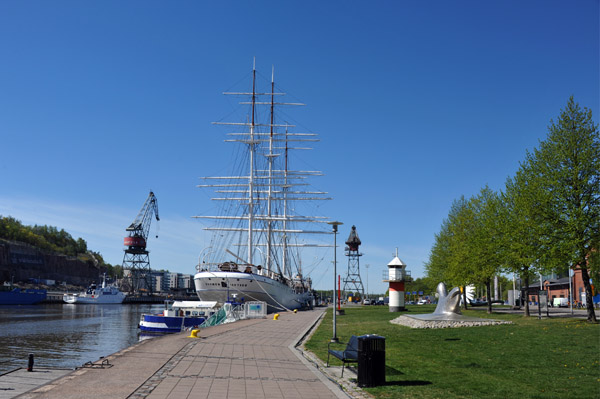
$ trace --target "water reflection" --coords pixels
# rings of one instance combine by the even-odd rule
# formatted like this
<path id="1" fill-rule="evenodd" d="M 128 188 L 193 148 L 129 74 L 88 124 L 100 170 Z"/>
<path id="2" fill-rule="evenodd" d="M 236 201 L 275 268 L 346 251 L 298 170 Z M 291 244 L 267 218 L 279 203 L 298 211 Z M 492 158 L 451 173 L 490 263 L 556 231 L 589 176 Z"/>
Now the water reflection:
<path id="1" fill-rule="evenodd" d="M 35 356 L 35 364 L 40 366 L 73 368 L 116 352 L 138 342 L 138 323 L 142 313 L 159 312 L 163 305 L 91 305 L 53 304 L 51 305 L 17 306 L 0 306 L 0 373 L 18 367 L 26 367 L 28 354 L 32 352 Z"/>

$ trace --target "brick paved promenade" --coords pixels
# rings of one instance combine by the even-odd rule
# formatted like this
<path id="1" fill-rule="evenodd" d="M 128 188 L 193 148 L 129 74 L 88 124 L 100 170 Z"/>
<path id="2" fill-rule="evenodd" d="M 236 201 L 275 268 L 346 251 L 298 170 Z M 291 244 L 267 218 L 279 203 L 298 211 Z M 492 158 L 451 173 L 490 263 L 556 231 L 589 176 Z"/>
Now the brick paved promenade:
<path id="1" fill-rule="evenodd" d="M 21 396 L 20 398 L 58 398 L 62 399 L 123 398 L 176 399 L 208 398 L 212 399 L 227 398 L 348 398 L 342 390 L 326 378 L 293 347 L 323 313 L 324 309 L 310 311 L 281 313 L 278 321 L 271 319 L 245 320 L 202 330 L 200 339 L 187 338 L 188 333 L 184 333 L 151 339 L 124 350 L 107 358 L 112 367 L 78 369 L 64 377 Z"/>

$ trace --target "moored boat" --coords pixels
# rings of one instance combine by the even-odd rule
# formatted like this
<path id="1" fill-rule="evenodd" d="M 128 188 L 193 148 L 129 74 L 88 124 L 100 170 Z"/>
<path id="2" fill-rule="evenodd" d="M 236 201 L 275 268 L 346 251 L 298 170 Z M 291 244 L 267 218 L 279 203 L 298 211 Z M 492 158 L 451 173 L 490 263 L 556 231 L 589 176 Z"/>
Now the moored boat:
<path id="1" fill-rule="evenodd" d="M 106 280 L 104 276 L 102 285 L 99 289 L 94 283 L 83 293 L 67 293 L 63 295 L 63 301 L 69 304 L 120 304 L 125 300 L 126 295 L 113 285 L 106 285 Z"/>
<path id="2" fill-rule="evenodd" d="M 139 325 L 140 330 L 144 333 L 173 333 L 180 332 L 186 329 L 200 326 L 204 321 L 218 310 L 216 307 L 217 301 L 176 301 L 174 302 L 169 302 L 162 313 L 156 314 L 142 314 Z"/>
<path id="3" fill-rule="evenodd" d="M 314 189 L 306 189 L 308 178 L 322 175 L 320 171 L 294 170 L 289 168 L 291 151 L 311 149 L 296 144 L 319 141 L 314 133 L 300 133 L 291 131 L 295 126 L 283 121 L 279 122 L 279 115 L 274 111 L 281 106 L 304 105 L 297 103 L 285 103 L 274 99 L 286 93 L 275 92 L 273 75 L 271 79 L 270 90 L 257 90 L 256 71 L 253 67 L 251 91 L 226 93 L 244 98 L 240 104 L 248 105 L 250 109 L 244 123 L 219 122 L 215 124 L 230 125 L 236 131 L 227 134 L 232 138 L 224 141 L 238 143 L 245 152 L 232 161 L 241 168 L 231 175 L 224 177 L 202 177 L 208 182 L 197 187 L 213 188 L 218 195 L 212 199 L 225 205 L 217 216 L 202 215 L 195 218 L 211 219 L 215 223 L 204 230 L 215 232 L 209 246 L 203 251 L 205 259 L 199 264 L 194 279 L 195 289 L 200 300 L 216 301 L 221 304 L 234 299 L 238 301 L 262 301 L 267 303 L 269 312 L 298 309 L 311 306 L 313 302 L 311 280 L 303 275 L 300 249 L 308 247 L 329 247 L 329 244 L 319 244 L 298 239 L 300 235 L 332 233 L 324 226 L 328 218 L 320 216 L 307 216 L 301 212 L 301 204 L 310 204 L 314 207 L 315 201 L 326 200 L 324 192 Z M 302 227 L 310 222 L 323 228 L 307 229 Z M 268 108 L 267 112 L 257 111 L 262 107 Z M 259 116 L 264 116 L 264 120 L 259 120 Z"/>
<path id="4" fill-rule="evenodd" d="M 30 305 L 39 303 L 46 299 L 47 295 L 47 291 L 44 289 L 23 289 L 15 287 L 11 285 L 2 285 L 0 288 L 0 305 Z"/>

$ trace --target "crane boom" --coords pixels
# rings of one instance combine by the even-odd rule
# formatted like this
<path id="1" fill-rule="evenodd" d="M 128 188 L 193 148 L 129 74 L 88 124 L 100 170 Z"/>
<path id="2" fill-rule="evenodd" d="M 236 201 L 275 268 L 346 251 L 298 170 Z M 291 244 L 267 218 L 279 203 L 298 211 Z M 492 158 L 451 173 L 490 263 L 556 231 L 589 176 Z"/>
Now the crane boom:
<path id="1" fill-rule="evenodd" d="M 151 190 L 148 196 L 134 221 L 125 230 L 129 232 L 129 236 L 124 238 L 124 245 L 141 249 L 145 249 L 150 227 L 153 214 L 158 222 L 159 220 L 157 201 L 156 197 Z"/>

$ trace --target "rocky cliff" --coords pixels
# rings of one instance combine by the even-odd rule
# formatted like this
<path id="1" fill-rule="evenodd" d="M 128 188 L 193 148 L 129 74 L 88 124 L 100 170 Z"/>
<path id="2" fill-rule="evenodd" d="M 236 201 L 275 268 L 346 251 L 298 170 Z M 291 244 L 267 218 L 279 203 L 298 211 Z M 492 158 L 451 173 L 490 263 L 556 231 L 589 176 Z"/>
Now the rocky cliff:
<path id="1" fill-rule="evenodd" d="M 11 277 L 15 281 L 26 281 L 31 278 L 36 279 L 48 279 L 75 285 L 86 285 L 92 282 L 97 282 L 100 272 L 99 268 L 95 266 L 92 261 L 83 261 L 76 258 L 41 250 L 28 244 L 0 239 L 0 282 L 5 281 L 11 281 Z"/>

